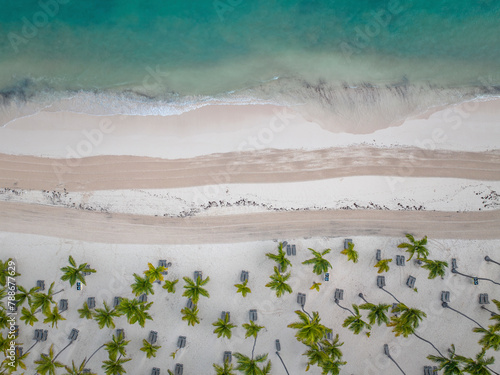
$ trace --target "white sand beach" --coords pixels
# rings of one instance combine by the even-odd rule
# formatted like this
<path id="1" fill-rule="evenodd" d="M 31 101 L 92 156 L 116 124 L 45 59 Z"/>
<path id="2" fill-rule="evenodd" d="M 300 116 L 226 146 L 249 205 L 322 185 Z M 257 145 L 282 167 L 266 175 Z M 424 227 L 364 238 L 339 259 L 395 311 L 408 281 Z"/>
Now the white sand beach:
<path id="1" fill-rule="evenodd" d="M 450 305 L 487 326 L 489 314 L 478 305 L 479 292 L 499 299 L 498 286 L 485 280 L 474 286 L 469 278 L 450 273 L 452 257 L 457 259 L 460 273 L 499 280 L 500 266 L 484 261 L 486 254 L 500 262 L 500 157 L 499 100 L 462 103 L 455 107 L 438 108 L 399 124 L 344 128 L 334 132 L 307 118 L 296 109 L 266 105 L 206 107 L 176 116 L 105 116 L 45 111 L 11 121 L 0 129 L 0 259 L 14 258 L 19 271 L 18 284 L 31 289 L 38 280 L 55 281 L 56 299 L 68 299 L 69 308 L 57 330 L 39 320 L 32 328 L 19 321 L 22 348 L 31 347 L 34 328 L 49 329 L 49 340 L 35 345 L 26 361 L 29 373 L 35 373 L 34 361 L 53 344 L 57 352 L 65 346 L 71 327 L 80 329 L 79 337 L 57 360 L 79 363 L 110 338 L 114 331 L 78 317 L 77 311 L 88 297 L 95 296 L 98 307 L 118 296 L 130 298 L 133 273 L 142 274 L 149 261 L 156 266 L 160 258 L 172 262 L 167 279 L 181 279 L 173 295 L 154 284 L 152 319 L 144 328 L 128 324 L 123 316 L 116 319 L 117 328 L 124 328 L 130 343 L 127 350 L 133 361 L 124 364 L 128 374 L 149 374 L 154 366 L 164 374 L 182 362 L 185 374 L 213 374 L 212 363 L 221 364 L 224 350 L 250 354 L 253 340 L 244 338 L 243 323 L 248 323 L 248 309 L 258 309 L 258 323 L 267 327 L 259 333 L 255 353 L 268 353 L 273 365 L 271 374 L 287 374 L 275 353 L 274 339 L 281 341 L 281 355 L 291 375 L 306 372 L 305 346 L 294 338 L 295 331 L 286 326 L 296 320 L 297 292 L 307 293 L 306 311 L 319 311 L 323 323 L 344 341 L 342 374 L 400 374 L 398 368 L 383 354 L 383 345 L 388 343 L 393 357 L 408 374 L 422 374 L 424 366 L 433 365 L 425 356 L 436 353 L 432 347 L 412 336 L 395 338 L 389 327 L 373 326 L 370 337 L 355 334 L 341 325 L 349 313 L 337 307 L 332 299 L 336 288 L 344 289 L 343 307 L 364 303 L 357 295 L 362 292 L 369 301 L 391 303 L 396 302 L 376 286 L 375 251 L 381 248 L 384 259 L 406 254 L 397 247 L 407 233 L 429 237 L 429 258 L 449 262 L 445 277 L 428 280 L 428 271 L 410 261 L 403 268 L 392 262 L 386 276 L 387 288 L 405 303 L 428 314 L 417 331 L 445 353 L 453 342 L 459 354 L 473 357 L 480 349 L 473 322 L 440 305 L 441 291 L 451 291 Z M 285 240 L 297 246 L 297 256 L 290 256 L 292 293 L 278 299 L 266 286 L 275 264 L 264 256 Z M 211 298 L 199 301 L 201 324 L 189 328 L 179 312 L 185 305 L 182 276 L 191 276 L 196 269 L 212 279 L 207 286 Z M 80 292 L 59 278 L 70 254 L 79 263 L 88 262 L 98 273 L 87 277 L 88 283 Z M 333 266 L 330 281 L 324 281 L 302 262 L 310 257 L 308 248 L 333 250 L 327 257 Z M 235 328 L 232 339 L 218 338 L 211 331 L 221 311 L 230 311 Z M 158 332 L 160 348 L 157 357 L 149 360 L 139 348 L 151 329 Z M 249 270 L 252 293 L 245 298 L 235 292 L 241 270 Z M 344 238 L 352 238 L 360 260 L 355 265 L 340 254 Z M 86 366 L 99 374 L 107 353 L 101 349 Z M 187 336 L 187 346 L 171 359 L 179 335 Z M 409 275 L 416 277 L 417 293 L 405 285 Z M 319 292 L 309 289 L 314 281 L 323 283 Z M 320 368 L 312 365 L 309 374 L 321 374 Z M 490 367 L 500 372 L 500 362 Z"/>

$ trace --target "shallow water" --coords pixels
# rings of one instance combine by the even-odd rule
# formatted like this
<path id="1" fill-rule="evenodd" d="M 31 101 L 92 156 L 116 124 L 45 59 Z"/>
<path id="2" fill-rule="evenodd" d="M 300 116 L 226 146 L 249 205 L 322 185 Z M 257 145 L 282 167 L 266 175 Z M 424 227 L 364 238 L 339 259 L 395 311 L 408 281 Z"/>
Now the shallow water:
<path id="1" fill-rule="evenodd" d="M 73 0 L 19 0 L 4 2 L 0 16 L 0 86 L 3 102 L 18 110 L 31 100 L 41 107 L 77 93 L 113 95 L 115 101 L 131 100 L 122 111 L 148 112 L 142 104 L 168 106 L 191 106 L 217 98 L 240 100 L 260 99 L 270 102 L 292 102 L 317 101 L 309 92 L 311 86 L 339 87 L 343 84 L 354 88 L 367 83 L 380 87 L 387 85 L 423 85 L 444 88 L 484 87 L 487 95 L 493 86 L 500 84 L 500 48 L 498 44 L 500 3 L 493 0 L 390 1 L 366 0 L 292 0 L 282 1 L 246 0 L 186 1 L 88 0 L 84 2 Z M 94 99 L 75 106 L 81 111 L 104 111 L 104 106 L 96 110 Z M 474 90 L 471 95 L 482 95 L 481 90 Z M 171 108 L 163 114 L 176 112 Z"/>

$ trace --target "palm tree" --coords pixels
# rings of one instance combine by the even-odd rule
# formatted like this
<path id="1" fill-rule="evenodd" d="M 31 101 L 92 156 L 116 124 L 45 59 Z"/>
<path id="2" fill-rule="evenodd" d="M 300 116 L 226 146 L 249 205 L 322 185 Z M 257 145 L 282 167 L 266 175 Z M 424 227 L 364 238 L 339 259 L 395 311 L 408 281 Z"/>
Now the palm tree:
<path id="1" fill-rule="evenodd" d="M 0 304 L 0 330 L 1 329 L 3 329 L 9 326 L 10 326 L 10 318 L 7 314 L 5 309 L 3 307 L 2 309 Z"/>
<path id="2" fill-rule="evenodd" d="M 286 253 L 283 249 L 283 245 L 280 241 L 278 248 L 278 254 L 268 253 L 265 254 L 268 258 L 275 261 L 280 266 L 281 272 L 286 272 L 288 266 L 292 267 L 290 260 L 286 257 Z"/>
<path id="3" fill-rule="evenodd" d="M 101 329 L 105 326 L 114 329 L 115 325 L 113 319 L 115 317 L 119 317 L 120 313 L 114 309 L 110 309 L 108 305 L 107 305 L 105 301 L 103 301 L 104 307 L 104 309 L 98 308 L 95 309 L 94 318 L 96 320 L 98 324 Z"/>
<path id="4" fill-rule="evenodd" d="M 295 336 L 296 336 L 297 340 L 307 345 L 312 345 L 320 341 L 324 337 L 326 333 L 332 331 L 320 323 L 321 320 L 318 312 L 313 312 L 312 319 L 305 313 L 299 310 L 295 311 L 298 316 L 300 321 L 289 324 L 287 327 L 298 330 Z"/>
<path id="5" fill-rule="evenodd" d="M 290 278 L 291 274 L 290 272 L 282 275 L 279 271 L 278 267 L 274 267 L 274 274 L 270 276 L 271 282 L 267 283 L 265 286 L 275 291 L 278 298 L 285 294 L 287 292 L 292 294 L 292 288 L 285 282 Z"/>
<path id="6" fill-rule="evenodd" d="M 438 364 L 438 370 L 444 370 L 443 375 L 458 375 L 462 374 L 461 362 L 459 358 L 455 353 L 455 346 L 451 343 L 451 349 L 448 349 L 448 354 L 449 352 L 448 358 L 439 356 L 430 355 L 426 358 Z"/>
<path id="7" fill-rule="evenodd" d="M 22 315 L 20 319 L 24 321 L 26 325 L 31 325 L 32 327 L 34 323 L 38 321 L 33 310 L 29 310 L 25 307 L 23 307 L 22 310 Z"/>
<path id="8" fill-rule="evenodd" d="M 362 317 L 360 313 L 359 314 L 359 309 L 357 305 L 353 304 L 352 306 L 354 311 L 353 313 L 350 309 L 343 308 L 351 312 L 352 316 L 346 318 L 343 324 L 343 327 L 348 327 L 355 334 L 359 334 L 365 327 L 368 331 L 372 327 L 361 319 Z M 337 305 L 339 305 L 339 307 L 344 308 L 338 304 L 338 300 L 336 300 Z"/>
<path id="9" fill-rule="evenodd" d="M 50 375 L 56 375 L 56 368 L 62 368 L 65 366 L 61 363 L 56 361 L 57 356 L 54 358 L 53 343 L 49 349 L 49 354 L 41 354 L 40 359 L 33 362 L 38 365 L 36 368 L 37 372 L 43 375 L 49 374 Z"/>
<path id="10" fill-rule="evenodd" d="M 154 345 L 146 340 L 147 339 L 143 339 L 143 345 L 140 350 L 146 353 L 147 358 L 156 357 L 156 352 L 162 347 L 158 345 Z"/>
<path id="11" fill-rule="evenodd" d="M 119 304 L 116 309 L 119 313 L 126 316 L 129 324 L 133 324 L 138 322 L 141 327 L 144 327 L 146 320 L 152 320 L 152 318 L 147 311 L 153 303 L 151 302 L 146 304 L 146 303 L 141 302 L 136 299 L 132 299 L 122 298 Z"/>
<path id="12" fill-rule="evenodd" d="M 448 263 L 444 261 L 436 261 L 424 259 L 421 260 L 426 264 L 421 267 L 429 271 L 429 274 L 428 279 L 433 279 L 437 276 L 440 276 L 443 280 L 445 273 L 445 268 L 448 267 Z"/>
<path id="13" fill-rule="evenodd" d="M 16 355 L 14 355 L 13 361 L 8 357 L 6 357 L 4 361 L 3 360 L 2 365 L 6 366 L 6 370 L 5 371 L 0 365 L 0 374 L 4 374 L 7 371 L 8 374 L 16 373 L 16 370 L 19 368 L 26 370 L 27 368 L 25 363 L 24 362 L 28 356 L 28 352 L 26 352 L 21 355 L 20 355 L 16 351 Z"/>
<path id="14" fill-rule="evenodd" d="M 376 263 L 375 268 L 378 268 L 378 273 L 388 272 L 390 268 L 389 265 L 390 261 L 391 263 L 393 259 L 392 258 L 390 259 L 382 259 Z"/>
<path id="15" fill-rule="evenodd" d="M 40 287 L 34 287 L 32 288 L 28 291 L 23 287 L 20 284 L 18 287 L 18 292 L 16 295 L 17 306 L 20 307 L 26 300 L 28 301 L 28 305 L 31 306 L 32 302 L 32 297 L 39 288 Z"/>
<path id="16" fill-rule="evenodd" d="M 322 284 L 323 283 L 313 282 L 312 287 L 311 285 L 310 290 L 314 290 L 313 289 L 319 292 L 320 291 L 320 287 Z"/>
<path id="17" fill-rule="evenodd" d="M 46 315 L 46 319 L 44 319 L 44 323 L 51 323 L 53 329 L 54 325 L 55 325 L 57 329 L 57 325 L 58 321 L 66 320 L 60 313 L 57 306 L 54 306 L 53 310 L 52 311 L 48 311 Z"/>
<path id="18" fill-rule="evenodd" d="M 154 294 L 153 285 L 149 278 L 147 277 L 142 278 L 134 272 L 135 283 L 131 285 L 133 293 L 137 296 L 144 294 L 148 295 L 149 294 Z"/>
<path id="19" fill-rule="evenodd" d="M 155 267 L 150 263 L 148 263 L 148 270 L 144 271 L 146 278 L 148 278 L 151 283 L 152 283 L 158 280 L 160 282 L 164 280 L 164 276 L 163 273 L 168 269 L 165 267 L 161 266 Z"/>
<path id="20" fill-rule="evenodd" d="M 195 324 L 199 324 L 200 320 L 198 316 L 199 310 L 198 310 L 196 305 L 195 305 L 191 308 L 186 307 L 181 310 L 182 315 L 183 313 L 182 320 L 183 320 L 187 321 L 188 325 L 194 326 Z"/>
<path id="21" fill-rule="evenodd" d="M 243 297 L 246 297 L 247 294 L 251 293 L 251 289 L 247 286 L 248 282 L 248 279 L 241 284 L 234 284 L 234 285 L 237 289 L 237 293 L 241 293 Z"/>
<path id="22" fill-rule="evenodd" d="M 183 294 L 184 298 L 185 297 L 191 298 L 192 302 L 196 305 L 199 301 L 199 297 L 202 296 L 209 298 L 210 296 L 208 291 L 201 287 L 208 283 L 210 279 L 209 277 L 203 280 L 199 276 L 195 282 L 191 279 L 187 277 L 183 277 L 184 282 L 185 281 L 186 285 L 184 285 L 185 290 Z"/>
<path id="23" fill-rule="evenodd" d="M 103 365 L 101 366 L 104 370 L 106 375 L 118 375 L 125 374 L 126 370 L 124 369 L 123 364 L 131 360 L 131 358 L 116 358 L 116 356 L 112 356 L 110 355 L 108 360 L 103 361 Z"/>
<path id="24" fill-rule="evenodd" d="M 254 323 L 254 321 L 250 321 L 250 324 L 246 323 L 242 325 L 245 329 L 246 331 L 245 335 L 245 339 L 251 336 L 254 337 L 254 341 L 252 351 L 252 359 L 253 359 L 258 333 L 261 329 L 266 328 L 263 326 L 259 326 Z"/>
<path id="25" fill-rule="evenodd" d="M 496 351 L 500 350 L 500 334 L 498 333 L 499 329 L 498 327 L 491 325 L 487 329 L 478 327 L 473 327 L 473 332 L 479 333 L 483 334 L 483 336 L 478 343 L 483 346 L 484 349 L 487 350 L 491 348 Z"/>
<path id="26" fill-rule="evenodd" d="M 9 270 L 9 266 L 12 266 L 13 262 L 12 258 L 8 258 L 4 263 L 1 259 L 0 262 L 0 285 L 5 287 L 9 276 L 10 277 L 16 277 L 21 275 L 15 271 L 13 276 L 11 273 L 11 270 Z"/>
<path id="27" fill-rule="evenodd" d="M 489 375 L 490 373 L 499 374 L 491 369 L 487 366 L 495 363 L 495 358 L 493 357 L 485 358 L 486 350 L 483 348 L 481 352 L 476 355 L 475 359 L 468 358 L 461 356 L 457 356 L 464 364 L 463 372 L 469 373 L 475 375 Z"/>
<path id="28" fill-rule="evenodd" d="M 175 285 L 177 284 L 179 280 L 177 279 L 172 281 L 166 280 L 165 279 L 165 284 L 163 285 L 163 289 L 167 290 L 168 293 L 175 293 L 176 289 L 175 290 Z"/>
<path id="29" fill-rule="evenodd" d="M 84 302 L 82 308 L 77 310 L 79 314 L 79 317 L 82 318 L 89 319 L 89 320 L 93 318 L 94 312 L 89 307 L 87 302 Z"/>
<path id="30" fill-rule="evenodd" d="M 327 249 L 322 252 L 323 253 L 318 252 L 313 249 L 309 248 L 309 250 L 313 253 L 314 257 L 303 262 L 301 263 L 304 264 L 313 264 L 313 272 L 318 275 L 320 275 L 324 272 L 328 272 L 329 268 L 333 268 L 332 267 L 329 261 L 323 258 L 323 257 L 331 251 L 331 249 Z"/>
<path id="31" fill-rule="evenodd" d="M 342 361 L 341 360 L 343 354 L 339 348 L 344 343 L 339 343 L 338 333 L 331 343 L 328 339 L 322 340 L 320 344 L 314 344 L 310 346 L 308 351 L 304 355 L 308 356 L 308 361 L 306 371 L 308 371 L 311 365 L 317 365 L 323 370 L 322 374 L 340 374 L 340 367 L 347 363 Z"/>
<path id="32" fill-rule="evenodd" d="M 413 308 L 409 308 L 405 305 L 400 302 L 392 312 L 402 312 L 401 316 L 391 316 L 391 323 L 388 324 L 389 327 L 393 327 L 393 331 L 396 337 L 402 335 L 403 337 L 407 337 L 412 334 L 416 337 L 432 346 L 439 354 L 442 357 L 444 357 L 437 347 L 431 342 L 423 338 L 414 332 L 419 325 L 419 322 L 423 320 L 426 315 L 423 311 Z"/>
<path id="33" fill-rule="evenodd" d="M 64 267 L 60 269 L 65 273 L 60 279 L 64 281 L 68 281 L 72 287 L 76 282 L 78 280 L 86 285 L 85 277 L 83 272 L 94 273 L 97 271 L 95 269 L 87 268 L 87 263 L 84 263 L 77 266 L 72 256 L 69 256 L 69 260 L 70 266 Z"/>
<path id="34" fill-rule="evenodd" d="M 352 263 L 357 263 L 358 261 L 359 254 L 358 253 L 355 249 L 354 251 L 354 244 L 353 242 L 349 242 L 347 248 L 341 251 L 341 254 L 343 254 L 347 256 L 348 261 L 350 260 L 354 262 Z"/>
<path id="35" fill-rule="evenodd" d="M 270 368 L 270 361 L 265 365 L 260 369 L 259 364 L 265 362 L 269 354 L 259 355 L 254 359 L 252 355 L 252 358 L 251 358 L 240 353 L 235 353 L 234 355 L 237 359 L 237 365 L 236 369 L 246 375 L 262 375 L 269 372 Z"/>
<path id="36" fill-rule="evenodd" d="M 233 365 L 228 362 L 229 361 L 224 361 L 223 367 L 220 366 L 216 364 L 213 364 L 213 366 L 216 372 L 216 375 L 235 375 L 235 373 L 233 371 Z"/>
<path id="37" fill-rule="evenodd" d="M 219 319 L 215 322 L 211 324 L 215 327 L 216 327 L 212 333 L 216 334 L 219 339 L 221 336 L 226 337 L 229 339 L 231 339 L 232 334 L 231 330 L 237 326 L 229 322 L 229 315 L 227 314 L 226 313 L 224 319 Z"/>
<path id="38" fill-rule="evenodd" d="M 424 236 L 421 240 L 417 240 L 410 234 L 405 234 L 406 238 L 411 242 L 407 243 L 405 242 L 398 245 L 398 248 L 405 248 L 410 255 L 410 257 L 407 261 L 411 260 L 411 258 L 415 255 L 413 254 L 417 254 L 417 259 L 421 260 L 426 259 L 429 254 L 427 247 L 426 249 L 427 240 L 427 236 Z"/>
<path id="39" fill-rule="evenodd" d="M 65 365 L 66 374 L 64 375 L 80 375 L 82 374 L 86 364 L 86 360 L 84 359 L 80 365 L 75 365 L 74 361 L 72 361 L 72 367 L 66 366 Z M 96 373 L 91 373 L 92 375 L 96 375 Z"/>
<path id="40" fill-rule="evenodd" d="M 387 315 L 388 310 L 392 307 L 388 304 L 380 304 L 376 305 L 371 303 L 366 303 L 359 306 L 359 308 L 365 310 L 369 310 L 368 317 L 370 324 L 374 325 L 376 321 L 379 327 L 382 323 L 389 324 L 389 319 Z"/>
<path id="41" fill-rule="evenodd" d="M 33 294 L 32 301 L 32 307 L 34 311 L 40 308 L 43 313 L 50 312 L 50 305 L 55 303 L 53 299 L 54 295 L 63 291 L 63 290 L 53 293 L 53 289 L 55 282 L 52 282 L 47 292 L 48 293 L 37 292 Z"/>
<path id="42" fill-rule="evenodd" d="M 309 348 L 303 355 L 307 356 L 308 360 L 306 368 L 306 372 L 309 371 L 311 365 L 317 365 L 321 367 L 321 364 L 325 363 L 328 359 L 328 355 L 320 348 L 318 344 L 313 344 L 307 347 L 309 347 Z"/>
<path id="43" fill-rule="evenodd" d="M 116 357 L 119 353 L 120 357 L 126 357 L 126 347 L 130 341 L 129 339 L 127 342 L 121 334 L 117 336 L 113 335 L 112 340 L 104 344 L 105 348 L 105 349 L 110 357 Z M 90 360 L 92 356 L 88 359 Z"/>

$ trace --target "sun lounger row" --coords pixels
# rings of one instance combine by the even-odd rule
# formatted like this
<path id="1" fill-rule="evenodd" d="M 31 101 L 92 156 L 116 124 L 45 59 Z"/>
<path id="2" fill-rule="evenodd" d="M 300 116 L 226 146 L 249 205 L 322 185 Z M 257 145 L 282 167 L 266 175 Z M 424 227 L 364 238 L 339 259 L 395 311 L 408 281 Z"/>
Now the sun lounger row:
<path id="1" fill-rule="evenodd" d="M 159 368 L 153 367 L 151 374 L 152 375 L 160 375 L 160 370 Z"/>
<path id="2" fill-rule="evenodd" d="M 229 322 L 230 320 L 230 312 L 222 311 L 221 315 L 221 319 L 224 320 L 226 319 L 226 315 Z"/>
<path id="3" fill-rule="evenodd" d="M 232 361 L 232 352 L 230 351 L 225 351 L 223 355 L 223 362 L 231 363 Z"/>
<path id="4" fill-rule="evenodd" d="M 158 266 L 161 267 L 168 268 L 173 264 L 170 262 L 166 263 L 168 262 L 165 260 L 159 260 Z M 163 275 L 167 275 L 168 273 L 168 271 L 163 271 L 162 273 Z"/>
<path id="5" fill-rule="evenodd" d="M 377 276 L 377 286 L 380 288 L 384 287 L 386 285 L 385 280 L 385 276 Z"/>
<path id="6" fill-rule="evenodd" d="M 295 256 L 296 254 L 296 246 L 295 244 L 291 245 L 287 244 L 286 247 L 286 252 L 288 256 Z"/>
<path id="7" fill-rule="evenodd" d="M 84 272 L 86 271 L 82 272 L 82 275 L 85 276 L 91 275 L 91 272 Z M 89 269 L 91 268 L 90 265 L 86 265 L 85 268 L 85 269 Z"/>
<path id="8" fill-rule="evenodd" d="M 89 308 L 90 309 L 96 308 L 95 307 L 96 305 L 95 301 L 95 297 L 89 297 L 87 300 L 87 304 Z"/>
<path id="9" fill-rule="evenodd" d="M 195 271 L 194 274 L 194 280 L 196 283 L 196 281 L 199 277 L 201 281 L 203 278 L 202 271 Z"/>
<path id="10" fill-rule="evenodd" d="M 436 366 L 424 366 L 424 375 L 436 375 L 438 374 L 438 370 Z"/>
<path id="11" fill-rule="evenodd" d="M 117 329 L 116 331 L 116 335 L 119 339 L 120 336 L 122 339 L 125 339 L 125 333 L 124 329 Z"/>
<path id="12" fill-rule="evenodd" d="M 441 301 L 444 302 L 450 302 L 450 292 L 448 291 L 442 291 L 441 294 Z"/>
<path id="13" fill-rule="evenodd" d="M 249 310 L 249 320 L 252 321 L 257 321 L 258 318 L 257 311 L 256 309 L 253 309 Z"/>
<path id="14" fill-rule="evenodd" d="M 379 250 L 378 248 L 376 251 L 376 260 L 379 261 L 382 259 L 381 252 L 380 248 Z"/>
<path id="15" fill-rule="evenodd" d="M 306 302 L 306 295 L 302 293 L 298 293 L 297 298 L 297 303 L 303 307 L 304 307 L 304 306 Z"/>
<path id="16" fill-rule="evenodd" d="M 178 337 L 177 346 L 179 348 L 184 348 L 186 344 L 186 337 L 184 336 L 180 336 Z"/>
<path id="17" fill-rule="evenodd" d="M 183 375 L 183 365 L 178 363 L 175 365 L 174 374 L 175 375 Z"/>
<path id="18" fill-rule="evenodd" d="M 413 289 L 415 286 L 415 284 L 416 278 L 412 276 L 409 276 L 407 280 L 406 284 L 408 287 Z"/>
<path id="19" fill-rule="evenodd" d="M 281 345 L 279 339 L 276 339 L 275 342 L 276 351 L 279 351 L 277 352 L 281 351 Z"/>
<path id="20" fill-rule="evenodd" d="M 399 266 L 405 266 L 406 261 L 405 260 L 405 256 L 401 255 L 397 255 L 396 258 L 396 265 Z"/>
<path id="21" fill-rule="evenodd" d="M 345 239 L 344 242 L 344 250 L 347 249 L 348 249 L 350 243 L 352 243 L 352 239 Z"/>
<path id="22" fill-rule="evenodd" d="M 149 342 L 154 345 L 157 341 L 157 331 L 150 331 L 148 339 Z"/>
<path id="23" fill-rule="evenodd" d="M 192 309 L 194 307 L 194 303 L 192 302 L 191 298 L 188 298 L 186 305 L 186 306 L 188 309 Z"/>
<path id="24" fill-rule="evenodd" d="M 37 288 L 38 286 L 38 291 L 44 291 L 45 289 L 45 285 L 44 280 L 37 280 L 36 285 Z"/>
<path id="25" fill-rule="evenodd" d="M 240 281 L 243 282 L 247 281 L 249 277 L 249 272 L 247 271 L 242 270 L 241 273 L 240 277 Z"/>
<path id="26" fill-rule="evenodd" d="M 47 340 L 48 334 L 48 330 L 36 329 L 34 335 L 34 340 L 43 342 Z"/>
<path id="27" fill-rule="evenodd" d="M 73 341 L 77 339 L 79 332 L 79 330 L 78 330 L 74 328 L 73 328 L 70 333 L 68 337 L 69 340 Z"/>
<path id="28" fill-rule="evenodd" d="M 343 298 L 344 290 L 342 289 L 336 289 L 334 295 L 334 300 L 340 301 L 344 299 Z"/>
<path id="29" fill-rule="evenodd" d="M 59 302 L 59 311 L 62 312 L 67 310 L 68 308 L 68 300 L 66 299 L 61 299 Z"/>
<path id="30" fill-rule="evenodd" d="M 486 293 L 481 293 L 483 294 L 479 294 L 479 304 L 484 305 L 482 304 L 487 304 L 491 303 L 489 301 L 488 294 Z"/>

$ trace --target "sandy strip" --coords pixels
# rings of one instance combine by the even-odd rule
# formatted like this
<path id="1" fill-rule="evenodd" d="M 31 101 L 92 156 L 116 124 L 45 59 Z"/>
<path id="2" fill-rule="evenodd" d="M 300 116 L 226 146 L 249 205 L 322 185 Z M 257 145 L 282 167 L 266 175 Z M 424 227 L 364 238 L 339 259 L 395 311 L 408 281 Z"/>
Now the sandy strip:
<path id="1" fill-rule="evenodd" d="M 444 177 L 483 180 L 500 180 L 500 152 L 486 152 L 478 153 L 437 150 L 431 151 L 413 148 L 385 149 L 366 147 L 356 148 L 336 148 L 312 151 L 282 150 L 218 154 L 188 159 L 169 160 L 143 157 L 123 156 L 105 156 L 77 159 L 54 159 L 0 154 L 0 187 L 39 190 L 61 190 L 65 188 L 71 191 L 108 190 L 115 189 L 157 189 L 235 183 L 272 183 L 314 180 L 352 176 Z"/>
<path id="2" fill-rule="evenodd" d="M 339 210 L 282 212 L 208 217 L 165 218 L 137 215 L 97 213 L 64 208 L 4 202 L 0 202 L 0 231 L 35 234 L 95 242 L 110 243 L 177 244 L 222 243 L 235 243 L 262 240 L 322 236 L 401 236 L 407 232 L 426 234 L 433 238 L 482 239 L 500 239 L 500 209 L 486 212 L 460 212 L 386 211 Z"/>

